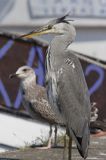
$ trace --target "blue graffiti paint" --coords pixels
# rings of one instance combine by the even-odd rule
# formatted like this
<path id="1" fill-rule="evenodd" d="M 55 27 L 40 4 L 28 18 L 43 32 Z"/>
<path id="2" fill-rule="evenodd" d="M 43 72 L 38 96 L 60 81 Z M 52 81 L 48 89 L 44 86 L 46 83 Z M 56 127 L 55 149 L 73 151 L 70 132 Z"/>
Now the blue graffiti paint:
<path id="1" fill-rule="evenodd" d="M 104 79 L 104 70 L 101 68 L 93 64 L 89 64 L 91 65 L 88 65 L 85 71 L 85 76 L 88 76 L 92 71 L 96 71 L 94 72 L 98 73 L 99 77 L 97 80 L 89 90 L 90 96 L 92 94 L 101 86 Z"/>
<path id="2" fill-rule="evenodd" d="M 0 80 L 0 92 L 3 97 L 4 100 L 6 105 L 9 106 L 11 106 L 11 103 L 9 97 L 5 88 L 3 84 L 1 78 Z"/>
<path id="3" fill-rule="evenodd" d="M 22 100 L 22 97 L 20 89 L 18 91 L 17 97 L 16 95 L 16 99 L 14 103 L 14 108 L 17 109 L 19 108 Z"/>
<path id="4" fill-rule="evenodd" d="M 39 56 L 38 61 L 38 66 L 35 70 L 36 74 L 38 77 L 38 84 L 43 85 L 44 83 L 45 76 L 44 67 L 44 55 L 41 47 L 37 47 L 36 49 L 38 54 L 38 58 Z"/>
<path id="5" fill-rule="evenodd" d="M 2 80 L 0 80 L 0 92 L 3 97 L 4 100 L 6 105 L 9 106 L 11 106 L 11 103 L 9 97 L 5 88 L 3 84 Z M 7 42 L 6 43 L 0 50 L 0 59 L 1 59 L 6 55 L 8 50 L 11 48 L 14 43 L 14 41 L 12 40 L 10 40 Z"/>
<path id="6" fill-rule="evenodd" d="M 38 84 L 43 85 L 44 83 L 44 55 L 41 47 L 32 47 L 29 53 L 29 57 L 27 62 L 27 66 L 28 64 L 31 68 L 32 67 L 34 60 L 35 57 L 38 52 L 38 67 L 34 69 L 36 74 L 38 77 L 38 83 L 37 81 Z"/>
<path id="7" fill-rule="evenodd" d="M 9 40 L 0 50 L 0 59 L 2 59 L 7 53 L 7 51 L 11 48 L 14 43 L 14 41 L 13 40 Z"/>
<path id="8" fill-rule="evenodd" d="M 31 67 L 32 67 L 32 65 L 34 61 L 35 55 L 36 57 L 35 47 L 32 47 L 30 50 L 28 60 L 27 61 L 27 65 Z"/>
<path id="9" fill-rule="evenodd" d="M 37 52 L 38 51 L 39 60 L 43 65 L 44 63 L 44 54 L 41 47 L 36 47 Z"/>

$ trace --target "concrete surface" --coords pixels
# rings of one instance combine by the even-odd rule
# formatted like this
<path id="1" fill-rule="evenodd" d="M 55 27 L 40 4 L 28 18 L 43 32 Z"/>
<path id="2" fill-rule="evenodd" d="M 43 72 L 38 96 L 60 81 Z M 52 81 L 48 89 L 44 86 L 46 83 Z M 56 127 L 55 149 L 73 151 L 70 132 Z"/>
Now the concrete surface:
<path id="1" fill-rule="evenodd" d="M 63 158 L 63 148 L 54 148 L 46 150 L 40 150 L 33 148 L 28 148 L 24 149 L 21 149 L 16 151 L 3 153 L 0 154 L 0 160 L 4 159 L 7 160 L 13 159 L 22 160 L 57 160 L 55 159 L 60 160 L 64 159 Z M 89 155 L 87 159 L 88 160 L 106 160 L 106 136 L 101 136 L 103 137 L 91 137 L 91 139 L 89 151 Z M 72 160 L 82 160 L 82 159 L 78 153 L 78 151 L 76 149 L 75 144 L 73 144 L 72 155 Z M 66 160 L 67 158 L 67 150 L 66 152 Z"/>

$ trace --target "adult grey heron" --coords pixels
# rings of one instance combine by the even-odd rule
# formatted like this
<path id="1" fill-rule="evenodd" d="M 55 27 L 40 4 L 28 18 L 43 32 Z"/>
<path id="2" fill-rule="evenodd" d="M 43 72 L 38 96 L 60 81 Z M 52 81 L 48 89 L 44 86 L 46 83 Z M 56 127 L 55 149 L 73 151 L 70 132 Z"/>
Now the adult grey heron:
<path id="1" fill-rule="evenodd" d="M 71 137 L 75 140 L 78 150 L 81 156 L 85 159 L 86 159 L 88 153 L 88 149 L 90 137 L 90 131 L 89 127 L 90 123 L 90 115 L 91 107 L 89 95 L 87 86 L 82 69 L 79 59 L 73 54 L 73 52 L 68 50 L 68 46 L 75 40 L 76 32 L 76 31 L 73 25 L 66 20 L 68 14 L 64 16 L 63 17 L 52 20 L 48 23 L 37 30 L 35 30 L 27 34 L 22 36 L 22 37 L 31 38 L 31 37 L 45 34 L 52 34 L 56 35 L 54 39 L 51 42 L 49 46 L 47 51 L 46 62 L 46 76 L 47 92 L 49 101 L 53 109 L 57 116 L 61 116 L 66 125 L 68 134 L 70 139 L 70 145 L 71 143 Z"/>

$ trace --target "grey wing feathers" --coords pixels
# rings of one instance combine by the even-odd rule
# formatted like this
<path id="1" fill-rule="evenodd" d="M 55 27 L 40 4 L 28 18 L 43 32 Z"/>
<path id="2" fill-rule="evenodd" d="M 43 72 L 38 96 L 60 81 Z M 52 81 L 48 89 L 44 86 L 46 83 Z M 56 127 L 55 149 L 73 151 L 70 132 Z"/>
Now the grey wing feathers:
<path id="1" fill-rule="evenodd" d="M 90 102 L 88 93 L 88 89 L 86 84 L 81 66 L 79 61 L 76 56 L 68 52 L 67 52 L 64 59 L 64 63 L 62 66 L 62 73 L 59 74 L 57 79 L 58 87 L 57 91 L 58 93 L 58 104 L 60 108 L 61 106 L 61 111 L 66 120 L 66 123 L 68 127 L 69 131 L 74 138 L 77 144 L 77 146 L 79 150 L 83 157 L 85 156 L 86 157 L 87 150 L 89 141 L 89 130 L 90 112 Z"/>

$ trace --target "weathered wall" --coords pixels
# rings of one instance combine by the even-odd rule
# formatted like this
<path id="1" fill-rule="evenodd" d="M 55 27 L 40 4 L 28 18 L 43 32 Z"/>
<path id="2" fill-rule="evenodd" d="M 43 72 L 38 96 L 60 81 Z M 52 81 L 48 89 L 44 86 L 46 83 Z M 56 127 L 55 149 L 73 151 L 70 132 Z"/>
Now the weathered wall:
<path id="1" fill-rule="evenodd" d="M 42 43 L 36 41 L 30 40 L 32 41 L 26 41 L 18 39 L 15 39 L 15 37 L 4 35 L 0 35 L 0 104 L 4 104 L 9 107 L 9 106 L 13 106 L 15 109 L 19 109 L 19 110 L 23 109 L 21 103 L 21 95 L 19 89 L 19 81 L 16 79 L 15 81 L 9 79 L 9 74 L 14 73 L 18 68 L 19 67 L 23 65 L 28 65 L 34 68 L 35 71 L 37 75 L 37 82 L 42 85 L 44 85 L 44 78 L 45 72 L 44 65 L 45 57 L 45 53 L 47 46 L 46 46 Z M 85 75 L 89 89 L 89 92 L 91 96 L 91 100 L 92 102 L 96 102 L 99 109 L 99 119 L 103 121 L 106 121 L 106 102 L 105 98 L 106 92 L 106 70 L 93 64 L 88 63 L 83 61 L 81 61 Z"/>

